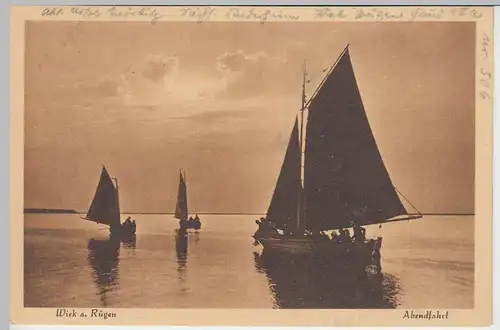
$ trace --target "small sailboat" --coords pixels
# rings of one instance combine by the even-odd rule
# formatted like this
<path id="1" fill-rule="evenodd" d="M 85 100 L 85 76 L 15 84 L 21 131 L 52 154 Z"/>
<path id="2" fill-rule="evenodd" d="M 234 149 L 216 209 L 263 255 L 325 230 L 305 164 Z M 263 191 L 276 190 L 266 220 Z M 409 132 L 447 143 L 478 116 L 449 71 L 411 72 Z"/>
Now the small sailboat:
<path id="1" fill-rule="evenodd" d="M 194 218 L 189 216 L 188 211 L 187 190 L 186 177 L 181 170 L 180 175 L 176 207 L 174 217 L 179 220 L 180 229 L 186 230 L 189 229 L 193 229 L 197 230 L 201 228 L 201 221 L 197 214 Z"/>
<path id="2" fill-rule="evenodd" d="M 135 221 L 131 223 L 129 219 L 125 222 L 121 224 L 120 215 L 119 195 L 118 186 L 118 180 L 115 178 L 111 178 L 105 166 L 103 165 L 99 182 L 93 199 L 85 217 L 81 217 L 82 219 L 109 226 L 109 230 L 111 235 L 120 237 L 125 239 L 135 235 L 136 229 Z"/>
<path id="3" fill-rule="evenodd" d="M 261 244 L 266 251 L 313 256 L 325 260 L 357 260 L 356 264 L 367 265 L 378 259 L 383 237 L 366 238 L 363 231 L 362 239 L 330 239 L 324 232 L 339 229 L 343 232 L 349 228 L 365 230 L 361 226 L 421 218 L 421 212 L 409 214 L 400 200 L 383 161 L 370 127 L 356 81 L 347 46 L 330 69 L 311 98 L 306 100 L 305 89 L 307 73 L 304 69 L 300 130 L 297 116 L 266 217 L 257 222 L 259 228 L 253 236 L 255 245 Z M 306 131 L 304 135 L 304 110 L 308 112 Z"/>

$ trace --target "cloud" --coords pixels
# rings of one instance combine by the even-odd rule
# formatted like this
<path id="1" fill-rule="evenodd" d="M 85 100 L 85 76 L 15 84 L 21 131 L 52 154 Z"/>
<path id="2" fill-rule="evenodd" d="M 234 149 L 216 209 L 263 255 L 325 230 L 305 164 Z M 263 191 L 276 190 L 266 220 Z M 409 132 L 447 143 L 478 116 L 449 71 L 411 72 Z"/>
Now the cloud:
<path id="1" fill-rule="evenodd" d="M 176 113 L 176 105 L 182 105 L 184 110 L 187 104 L 194 107 L 199 107 L 200 103 L 210 101 L 218 93 L 226 88 L 227 81 L 223 75 L 211 75 L 205 72 L 201 72 L 182 65 L 179 59 L 175 57 L 150 56 L 138 63 L 131 65 L 125 74 L 120 77 L 121 85 L 120 90 L 125 104 L 135 106 L 170 106 L 171 113 Z"/>
<path id="2" fill-rule="evenodd" d="M 191 109 L 190 114 L 206 111 L 211 108 L 218 111 L 226 103 L 236 99 L 242 102 L 252 99 L 258 99 L 262 100 L 277 92 L 282 95 L 286 94 L 288 86 L 282 83 L 278 84 L 271 79 L 277 75 L 286 76 L 290 70 L 283 70 L 287 62 L 286 58 L 273 57 L 264 52 L 249 53 L 239 50 L 235 52 L 225 52 L 214 58 L 213 67 L 198 68 L 182 62 L 176 57 L 167 57 L 155 55 L 147 56 L 141 61 L 130 66 L 126 73 L 120 77 L 121 85 L 120 92 L 126 105 L 139 106 L 170 106 L 169 114 L 173 115 L 180 114 L 176 109 L 180 104 L 185 112 L 187 107 Z M 295 79 L 286 79 L 291 83 L 293 88 Z M 238 106 L 233 110 L 238 112 Z"/>
<path id="3" fill-rule="evenodd" d="M 154 82 L 161 83 L 166 76 L 173 73 L 174 71 L 178 69 L 179 63 L 178 59 L 175 57 L 166 57 L 154 56 L 144 62 L 144 67 L 142 70 L 142 75 L 146 78 L 151 80 Z"/>
<path id="4" fill-rule="evenodd" d="M 95 86 L 96 99 L 113 96 L 118 98 L 124 112 L 130 116 L 163 122 L 182 119 L 185 125 L 204 126 L 215 123 L 217 127 L 207 129 L 211 131 L 227 130 L 232 132 L 234 125 L 253 126 L 265 125 L 258 122 L 262 116 L 281 116 L 290 111 L 294 112 L 294 107 L 288 106 L 289 92 L 280 84 L 276 84 L 271 78 L 281 72 L 286 60 L 271 56 L 263 52 L 247 53 L 241 51 L 227 52 L 213 58 L 213 66 L 194 67 L 176 57 L 149 55 L 129 65 L 125 72 L 113 80 L 107 78 Z"/>
<path id="5" fill-rule="evenodd" d="M 30 114 L 31 122 L 48 122 L 48 118 L 56 118 L 82 136 L 99 126 L 107 127 L 93 137 L 85 139 L 86 143 L 97 145 L 97 140 L 108 140 L 111 133 L 116 134 L 115 127 L 141 133 L 151 143 L 175 138 L 181 140 L 214 133 L 227 135 L 229 139 L 242 130 L 258 131 L 271 134 L 274 142 L 279 133 L 287 135 L 291 127 L 288 118 L 292 118 L 295 111 L 295 98 L 290 98 L 290 93 L 284 92 L 277 95 L 270 90 L 274 82 L 269 80 L 275 73 L 268 72 L 281 70 L 286 61 L 269 55 L 263 52 L 251 53 L 236 51 L 213 56 L 211 63 L 196 67 L 188 60 L 181 60 L 174 56 L 146 55 L 132 61 L 117 74 L 108 74 L 92 80 L 74 82 L 70 81 L 57 87 L 52 86 L 49 93 L 42 94 L 47 101 L 41 111 Z M 50 128 L 43 125 L 36 130 L 45 132 L 46 140 L 56 141 L 59 131 L 50 132 Z M 29 98 L 29 104 L 40 109 L 40 102 L 35 102 L 33 98 Z M 130 132 L 126 138 L 142 140 Z M 143 127 L 148 127 L 146 135 Z M 40 141 L 43 145 L 48 141 Z M 255 83 L 247 84 L 257 79 Z"/>
<path id="6" fill-rule="evenodd" d="M 250 67 L 254 68 L 259 67 L 263 68 L 264 67 L 281 62 L 283 61 L 280 58 L 271 56 L 262 51 L 252 54 L 248 54 L 241 50 L 234 52 L 227 52 L 217 57 L 217 62 L 220 70 L 225 71 L 248 71 Z"/>
<path id="7" fill-rule="evenodd" d="M 282 91 L 284 86 L 276 83 L 273 79 L 277 75 L 287 75 L 286 70 L 282 70 L 287 63 L 286 58 L 273 57 L 263 52 L 248 54 L 240 50 L 236 52 L 221 54 L 217 59 L 218 70 L 228 77 L 230 82 L 221 97 L 232 97 L 241 98 L 254 97 Z"/>

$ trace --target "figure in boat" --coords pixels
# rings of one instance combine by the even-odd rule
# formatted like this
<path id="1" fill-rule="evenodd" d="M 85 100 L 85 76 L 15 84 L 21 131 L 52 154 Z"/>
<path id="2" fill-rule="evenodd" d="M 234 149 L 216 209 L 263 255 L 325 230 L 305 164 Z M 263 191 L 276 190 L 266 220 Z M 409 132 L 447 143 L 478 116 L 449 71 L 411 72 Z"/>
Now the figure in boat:
<path id="1" fill-rule="evenodd" d="M 351 242 L 351 238 L 349 230 L 347 229 L 340 228 L 339 230 L 340 234 L 339 239 L 340 243 Z"/>
<path id="2" fill-rule="evenodd" d="M 302 85 L 302 105 L 293 127 L 283 161 L 265 219 L 278 233 L 268 231 L 261 221 L 257 222 L 258 228 L 253 236 L 257 243 L 263 245 L 264 251 L 307 256 L 324 260 L 344 260 L 357 265 L 380 264 L 380 252 L 382 237 L 367 238 L 364 226 L 388 222 L 422 218 L 422 214 L 415 208 L 418 214 L 409 214 L 400 199 L 399 195 L 412 205 L 394 186 L 386 168 L 370 127 L 358 87 L 347 46 L 330 69 L 310 99 L 306 99 L 305 85 L 308 80 L 305 68 Z M 340 235 L 334 234 L 331 240 L 323 232 L 337 229 Z M 353 227 L 353 238 L 351 239 L 349 229 Z M 307 111 L 307 121 L 303 116 Z"/>
<path id="3" fill-rule="evenodd" d="M 269 237 L 274 237 L 280 234 L 278 232 L 277 230 L 272 223 L 265 218 L 266 217 L 262 217 L 258 220 L 255 220 L 256 225 L 257 223 L 258 228 L 253 237 L 254 238 L 256 242 L 261 238 L 271 236 Z"/>
<path id="4" fill-rule="evenodd" d="M 366 229 L 354 223 L 353 226 L 353 240 L 356 242 L 364 242 L 366 239 Z"/>
<path id="5" fill-rule="evenodd" d="M 195 215 L 195 217 L 191 216 L 189 218 L 186 222 L 185 227 L 188 228 L 196 229 L 196 230 L 201 228 L 201 223 L 200 219 L 198 215 Z"/>
<path id="6" fill-rule="evenodd" d="M 122 227 L 126 227 L 129 228 L 128 230 L 134 233 L 136 232 L 136 223 L 134 219 L 133 221 L 129 215 L 122 225 Z"/>
<path id="7" fill-rule="evenodd" d="M 193 216 L 188 217 L 187 187 L 186 178 L 184 173 L 180 172 L 180 177 L 179 182 L 177 200 L 175 213 L 173 217 L 179 220 L 179 228 L 185 230 L 189 229 L 193 229 L 197 230 L 201 228 L 201 220 L 197 214 L 193 219 Z"/>
<path id="8" fill-rule="evenodd" d="M 130 222 L 130 217 L 127 218 L 124 223 L 121 223 L 120 216 L 119 194 L 118 181 L 116 178 L 111 178 L 105 166 L 103 165 L 100 178 L 92 201 L 86 216 L 81 218 L 82 219 L 109 226 L 109 231 L 111 235 L 125 238 L 130 236 L 134 236 L 136 232 L 136 227 L 135 220 Z"/>

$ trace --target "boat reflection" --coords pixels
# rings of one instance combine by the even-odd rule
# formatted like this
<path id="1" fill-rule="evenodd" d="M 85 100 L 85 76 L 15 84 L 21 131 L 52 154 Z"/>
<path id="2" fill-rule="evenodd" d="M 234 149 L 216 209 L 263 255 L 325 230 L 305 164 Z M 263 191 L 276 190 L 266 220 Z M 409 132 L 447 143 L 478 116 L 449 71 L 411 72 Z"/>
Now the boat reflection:
<path id="1" fill-rule="evenodd" d="M 131 249 L 135 249 L 136 247 L 136 237 L 134 234 L 133 236 L 125 238 L 124 237 L 121 241 L 124 248 Z"/>
<path id="2" fill-rule="evenodd" d="M 175 244 L 177 263 L 178 267 L 177 268 L 178 276 L 179 280 L 184 281 L 185 279 L 187 268 L 188 246 L 188 233 L 184 230 L 175 230 Z"/>
<path id="3" fill-rule="evenodd" d="M 314 260 L 297 260 L 264 253 L 260 255 L 254 251 L 255 268 L 266 276 L 275 301 L 275 308 L 282 308 L 355 309 L 396 308 L 398 295 L 400 290 L 395 276 L 386 274 L 376 275 L 369 272 L 362 276 L 347 269 L 340 271 L 328 266 L 321 265 Z"/>
<path id="4" fill-rule="evenodd" d="M 106 240 L 100 239 L 90 239 L 87 246 L 88 252 L 88 260 L 92 270 L 92 275 L 100 297 L 101 306 L 105 307 L 109 305 L 109 297 L 118 286 L 119 282 L 119 266 L 120 246 L 122 242 L 119 238 L 110 237 Z M 136 249 L 136 237 L 131 238 L 123 241 L 124 248 Z"/>

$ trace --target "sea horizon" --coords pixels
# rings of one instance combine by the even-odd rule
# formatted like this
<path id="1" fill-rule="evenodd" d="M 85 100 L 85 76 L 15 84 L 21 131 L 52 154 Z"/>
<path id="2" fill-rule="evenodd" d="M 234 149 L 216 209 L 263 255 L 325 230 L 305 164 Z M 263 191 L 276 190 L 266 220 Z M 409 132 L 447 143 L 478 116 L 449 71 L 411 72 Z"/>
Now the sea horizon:
<path id="1" fill-rule="evenodd" d="M 55 209 L 49 208 L 24 208 L 24 214 L 86 214 L 86 211 L 81 211 L 73 209 L 59 208 Z M 265 215 L 268 213 L 266 211 L 262 212 L 201 212 L 193 211 L 189 214 L 208 215 Z M 415 213 L 407 213 L 407 215 L 440 216 L 474 216 L 475 213 L 436 212 L 420 213 Z M 121 215 L 171 215 L 175 214 L 175 212 L 120 212 Z"/>

